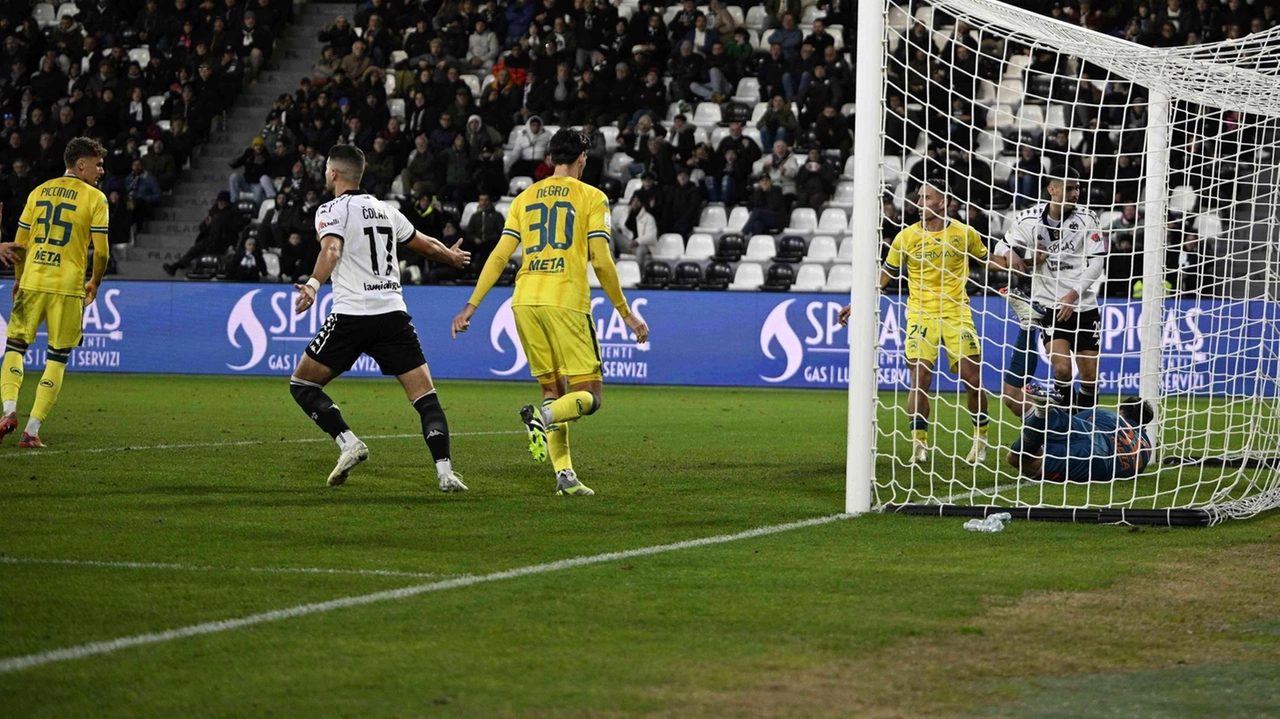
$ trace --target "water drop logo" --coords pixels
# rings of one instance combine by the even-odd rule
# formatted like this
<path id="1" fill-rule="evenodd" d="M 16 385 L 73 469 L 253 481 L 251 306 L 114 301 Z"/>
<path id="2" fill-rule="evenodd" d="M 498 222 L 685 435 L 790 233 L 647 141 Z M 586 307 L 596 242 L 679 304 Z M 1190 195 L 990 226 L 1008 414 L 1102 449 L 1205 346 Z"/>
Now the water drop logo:
<path id="1" fill-rule="evenodd" d="M 252 348 L 252 354 L 247 363 L 238 366 L 227 363 L 229 368 L 236 371 L 243 371 L 255 367 L 265 356 L 268 345 L 267 333 L 253 311 L 253 299 L 261 290 L 255 289 L 242 296 L 231 311 L 227 326 L 227 337 L 233 347 L 238 348 L 242 346 L 236 336 L 242 330 Z"/>
<path id="2" fill-rule="evenodd" d="M 508 299 L 500 307 L 495 315 L 490 328 L 490 338 L 493 348 L 500 353 L 506 353 L 501 340 L 504 336 L 512 347 L 515 353 L 515 360 L 512 366 L 506 370 L 490 369 L 492 373 L 499 376 L 510 376 L 523 369 L 527 364 L 527 360 L 521 344 L 519 338 L 512 309 L 512 299 Z"/>
<path id="3" fill-rule="evenodd" d="M 796 300 L 792 299 L 783 302 L 773 309 L 767 317 L 761 330 L 760 341 L 761 350 L 768 359 L 777 359 L 771 348 L 774 341 L 778 344 L 786 358 L 786 367 L 780 376 L 772 377 L 761 375 L 761 379 L 771 383 L 783 382 L 791 378 L 799 369 L 803 360 L 804 350 L 800 339 L 787 320 L 787 311 Z"/>

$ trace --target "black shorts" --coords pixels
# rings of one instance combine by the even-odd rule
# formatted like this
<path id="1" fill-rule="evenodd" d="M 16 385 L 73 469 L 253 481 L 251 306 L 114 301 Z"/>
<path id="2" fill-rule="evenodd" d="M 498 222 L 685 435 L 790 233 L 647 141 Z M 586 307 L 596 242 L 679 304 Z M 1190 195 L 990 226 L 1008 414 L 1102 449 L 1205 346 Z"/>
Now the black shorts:
<path id="1" fill-rule="evenodd" d="M 1066 340 L 1070 350 L 1074 352 L 1089 351 L 1097 352 L 1100 348 L 1101 332 L 1100 310 L 1096 309 L 1074 312 L 1067 320 L 1058 320 L 1056 311 L 1046 312 L 1042 322 L 1042 328 L 1046 344 L 1058 340 Z"/>
<path id="2" fill-rule="evenodd" d="M 331 314 L 305 350 L 307 356 L 339 374 L 348 371 L 362 354 L 366 354 L 378 363 L 383 375 L 398 376 L 424 365 L 426 361 L 411 317 L 403 310 L 376 315 L 359 315 Z"/>

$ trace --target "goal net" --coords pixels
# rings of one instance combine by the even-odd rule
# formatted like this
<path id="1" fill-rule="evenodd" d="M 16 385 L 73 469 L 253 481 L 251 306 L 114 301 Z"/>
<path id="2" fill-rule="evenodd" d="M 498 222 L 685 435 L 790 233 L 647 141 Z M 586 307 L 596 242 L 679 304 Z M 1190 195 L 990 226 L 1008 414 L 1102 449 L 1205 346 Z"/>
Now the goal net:
<path id="1" fill-rule="evenodd" d="M 859 158 L 879 156 L 879 165 L 857 173 L 862 197 L 884 211 L 855 214 L 855 236 L 879 238 L 881 261 L 900 231 L 933 216 L 913 245 L 909 229 L 902 236 L 901 271 L 875 300 L 855 290 L 851 345 L 873 331 L 878 338 L 873 415 L 860 424 L 851 398 L 850 488 L 855 484 L 854 434 L 866 427 L 876 457 L 869 506 L 884 511 L 975 516 L 1011 508 L 1016 516 L 1062 520 L 1196 525 L 1247 517 L 1280 503 L 1280 28 L 1214 44 L 1150 48 L 990 0 L 939 0 L 929 5 L 883 4 L 879 18 L 863 9 L 858 59 L 881 67 L 879 92 L 858 95 Z M 967 286 L 987 408 L 985 419 L 960 381 L 969 337 L 961 320 L 919 310 L 907 293 L 913 278 L 933 287 L 928 268 Z M 1003 291 L 1041 296 L 1091 279 L 1088 268 L 1104 252 L 1102 273 L 1082 294 L 1073 335 L 1069 317 L 1021 322 Z M 965 225 L 974 229 L 991 255 L 1025 237 L 1028 276 L 946 257 L 965 248 L 963 235 L 931 230 Z M 1131 464 L 1142 464 L 1124 423 L 1106 421 L 1127 396 L 1141 396 L 1155 412 L 1145 431 L 1153 450 L 1150 463 L 1134 477 Z M 1023 382 L 1060 390 L 1063 359 L 1071 376 L 1064 413 L 1024 426 Z M 920 205 L 922 185 L 942 193 L 946 220 Z M 977 427 L 986 421 L 986 460 L 971 463 Z M 931 386 L 921 389 L 918 357 L 932 360 L 937 347 Z M 877 126 L 876 147 L 868 154 L 867 128 Z M 1067 345 L 1055 379 L 1053 351 Z M 1096 333 L 1087 311 L 1096 295 Z M 1039 309 L 1055 314 L 1055 302 L 1041 299 Z M 1081 459 L 1082 442 L 1093 442 L 1092 456 Z M 1096 402 L 1086 391 L 1096 376 Z"/>

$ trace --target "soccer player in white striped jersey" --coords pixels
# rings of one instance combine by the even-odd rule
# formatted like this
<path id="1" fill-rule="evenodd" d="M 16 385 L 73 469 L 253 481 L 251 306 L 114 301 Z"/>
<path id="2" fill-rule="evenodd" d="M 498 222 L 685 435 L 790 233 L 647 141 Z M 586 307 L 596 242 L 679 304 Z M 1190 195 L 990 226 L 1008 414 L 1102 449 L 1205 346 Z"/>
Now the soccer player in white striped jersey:
<path id="1" fill-rule="evenodd" d="M 470 253 L 458 249 L 461 241 L 450 248 L 414 229 L 405 216 L 359 188 L 365 165 L 364 154 L 355 146 L 339 145 L 331 149 L 326 168 L 326 187 L 334 192 L 336 198 L 322 205 L 316 213 L 316 233 L 322 249 L 311 277 L 306 284 L 298 285 L 297 313 L 310 309 L 323 282 L 332 278 L 334 300 L 331 312 L 290 379 L 291 394 L 305 413 L 337 442 L 341 457 L 327 479 L 330 486 L 343 484 L 352 468 L 369 458 L 369 448 L 354 435 L 323 387 L 347 370 L 364 353 L 376 361 L 384 374 L 396 376 L 420 417 L 423 436 L 435 462 L 440 491 L 456 492 L 468 489 L 452 469 L 448 425 L 401 291 L 397 247 L 403 246 L 437 262 L 460 268 L 468 264 Z"/>

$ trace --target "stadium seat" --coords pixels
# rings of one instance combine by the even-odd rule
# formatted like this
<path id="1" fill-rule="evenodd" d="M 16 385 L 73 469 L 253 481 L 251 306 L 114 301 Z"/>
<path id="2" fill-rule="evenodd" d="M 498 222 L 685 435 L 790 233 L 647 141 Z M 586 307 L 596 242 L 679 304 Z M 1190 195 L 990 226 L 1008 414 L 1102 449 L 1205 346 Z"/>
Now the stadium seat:
<path id="1" fill-rule="evenodd" d="M 275 207 L 275 201 L 272 197 L 264 200 L 260 207 L 258 209 L 256 220 L 259 223 L 265 222 L 267 213 Z"/>
<path id="2" fill-rule="evenodd" d="M 758 32 L 764 28 L 768 18 L 768 14 L 763 5 L 758 5 L 748 8 L 745 18 L 745 26 Z"/>
<path id="3" fill-rule="evenodd" d="M 883 181 L 887 184 L 892 185 L 896 185 L 904 179 L 905 172 L 903 159 L 897 156 L 886 156 L 881 162 Z"/>
<path id="4" fill-rule="evenodd" d="M 742 236 L 737 234 L 727 234 L 720 237 L 716 245 L 716 252 L 712 259 L 717 261 L 732 262 L 736 262 L 740 260 L 744 253 L 744 244 Z"/>
<path id="5" fill-rule="evenodd" d="M 1045 125 L 1044 108 L 1043 106 L 1024 103 L 1019 109 L 1017 116 L 1016 127 L 1021 132 L 1028 133 L 1039 136 L 1043 134 Z"/>
<path id="6" fill-rule="evenodd" d="M 727 127 L 717 127 L 712 130 L 709 139 L 709 143 L 714 151 L 727 136 L 731 133 Z"/>
<path id="7" fill-rule="evenodd" d="M 405 100 L 401 98 L 388 98 L 387 103 L 388 109 L 391 116 L 403 120 L 405 117 Z"/>
<path id="8" fill-rule="evenodd" d="M 653 252 L 653 258 L 656 260 L 675 260 L 680 258 L 684 252 L 684 247 L 683 236 L 677 233 L 668 233 L 660 236 L 656 247 Z"/>
<path id="9" fill-rule="evenodd" d="M 145 68 L 149 65 L 150 57 L 150 50 L 146 47 L 137 47 L 129 50 L 127 56 L 131 62 L 138 62 L 141 67 Z"/>
<path id="10" fill-rule="evenodd" d="M 796 276 L 792 290 L 799 292 L 816 292 L 821 291 L 827 280 L 823 265 L 813 264 L 802 264 Z"/>
<path id="11" fill-rule="evenodd" d="M 515 197 L 533 184 L 533 178 L 526 176 L 515 176 L 509 181 L 508 196 Z"/>
<path id="12" fill-rule="evenodd" d="M 847 293 L 851 291 L 852 281 L 852 266 L 844 264 L 837 264 L 832 267 L 827 277 L 823 290 L 824 292 Z"/>
<path id="13" fill-rule="evenodd" d="M 712 257 L 715 253 L 714 241 L 712 235 L 701 233 L 696 233 L 689 236 L 684 252 L 680 259 L 689 260 L 706 260 Z"/>
<path id="14" fill-rule="evenodd" d="M 635 192 L 642 187 L 642 180 L 638 177 L 632 178 L 627 182 L 621 198 L 623 202 L 629 202 Z"/>
<path id="15" fill-rule="evenodd" d="M 852 210 L 854 198 L 854 183 L 850 181 L 842 181 L 837 184 L 835 192 L 828 203 L 829 206 L 839 207 L 848 211 Z"/>
<path id="16" fill-rule="evenodd" d="M 639 284 L 641 277 L 640 269 L 638 264 L 635 260 L 625 259 L 620 259 L 616 264 L 621 287 L 625 289 L 635 288 Z"/>
<path id="17" fill-rule="evenodd" d="M 811 263 L 824 263 L 834 261 L 837 255 L 837 248 L 834 238 L 827 236 L 818 236 L 813 238 L 809 245 L 807 254 L 805 255 L 804 260 Z"/>
<path id="18" fill-rule="evenodd" d="M 616 151 L 618 147 L 618 139 L 619 131 L 616 126 L 608 125 L 599 128 L 599 130 L 605 138 L 606 151 L 611 152 Z"/>
<path id="19" fill-rule="evenodd" d="M 673 274 L 671 267 L 667 262 L 659 261 L 651 261 L 645 264 L 643 272 L 642 280 L 636 287 L 640 289 L 661 289 L 666 287 L 671 281 Z"/>
<path id="20" fill-rule="evenodd" d="M 745 77 L 739 80 L 733 99 L 733 100 L 747 104 L 752 105 L 760 101 L 760 97 L 759 93 L 760 87 L 759 80 L 754 77 Z"/>
<path id="21" fill-rule="evenodd" d="M 505 219 L 510 209 L 512 202 L 504 200 L 498 200 L 494 205 L 495 210 Z"/>
<path id="22" fill-rule="evenodd" d="M 632 158 L 624 153 L 620 152 L 616 152 L 610 157 L 606 171 L 609 176 L 616 177 L 621 177 L 626 168 L 632 163 Z"/>
<path id="23" fill-rule="evenodd" d="M 165 100 L 165 96 L 158 95 L 148 97 L 147 102 L 153 118 L 158 118 L 162 116 L 163 108 Z"/>
<path id="24" fill-rule="evenodd" d="M 70 16 L 74 17 L 78 15 L 80 11 L 78 7 L 72 2 L 65 2 L 57 7 L 56 19 L 60 22 L 61 18 L 65 16 Z"/>
<path id="25" fill-rule="evenodd" d="M 700 289 L 707 290 L 723 290 L 727 289 L 732 281 L 734 275 L 732 267 L 728 264 L 721 262 L 713 262 L 708 265 L 704 271 Z"/>
<path id="26" fill-rule="evenodd" d="M 851 263 L 853 258 L 854 241 L 852 237 L 847 237 L 840 242 L 838 251 L 835 260 L 838 263 Z"/>
<path id="27" fill-rule="evenodd" d="M 1045 114 L 1045 125 L 1052 130 L 1069 127 L 1066 117 L 1066 111 L 1064 105 L 1050 103 Z"/>
<path id="28" fill-rule="evenodd" d="M 728 221 L 724 207 L 719 205 L 709 205 L 703 209 L 698 224 L 693 230 L 696 233 L 718 233 L 725 230 Z"/>
<path id="29" fill-rule="evenodd" d="M 393 50 L 390 55 L 390 64 L 394 66 L 408 59 L 408 53 L 402 50 Z"/>
<path id="30" fill-rule="evenodd" d="M 156 125 L 164 132 L 169 132 L 171 129 L 171 120 L 157 120 Z"/>
<path id="31" fill-rule="evenodd" d="M 460 227 L 467 227 L 472 216 L 478 207 L 478 202 L 473 201 L 466 203 L 461 215 Z"/>
<path id="32" fill-rule="evenodd" d="M 699 127 L 715 127 L 721 122 L 721 107 L 718 103 L 710 102 L 700 102 L 696 107 L 692 123 Z"/>
<path id="33" fill-rule="evenodd" d="M 786 263 L 798 262 L 804 257 L 805 251 L 805 242 L 804 238 L 797 236 L 789 235 L 781 238 L 777 245 L 776 253 L 773 259 L 777 262 L 788 262 Z"/>
<path id="34" fill-rule="evenodd" d="M 757 102 L 753 109 L 751 118 L 749 121 L 749 126 L 754 129 L 759 121 L 762 119 L 769 106 L 769 104 L 765 102 Z"/>
<path id="35" fill-rule="evenodd" d="M 807 235 L 812 233 L 818 226 L 818 220 L 816 211 L 811 208 L 800 207 L 792 210 L 790 221 L 787 227 L 783 232 L 787 234 L 798 234 Z"/>
<path id="36" fill-rule="evenodd" d="M 469 74 L 462 74 L 461 78 L 470 90 L 473 98 L 479 97 L 481 88 L 480 84 L 480 80 L 477 76 Z"/>
<path id="37" fill-rule="evenodd" d="M 828 208 L 823 211 L 817 226 L 817 232 L 843 232 L 848 225 L 849 221 L 849 217 L 843 209 L 837 208 Z"/>
<path id="38" fill-rule="evenodd" d="M 779 263 L 771 265 L 768 270 L 765 281 L 762 285 L 760 289 L 766 291 L 785 291 L 789 290 L 796 280 L 796 271 L 792 265 Z"/>
<path id="39" fill-rule="evenodd" d="M 750 212 L 745 206 L 737 206 L 730 212 L 725 229 L 730 232 L 737 233 L 741 232 L 749 218 Z"/>
<path id="40" fill-rule="evenodd" d="M 773 237 L 769 235 L 755 235 L 749 241 L 744 259 L 755 262 L 763 262 L 771 260 L 776 254 L 775 242 Z"/>
<path id="41" fill-rule="evenodd" d="M 1188 214 L 1194 211 L 1197 204 L 1197 200 L 1194 188 L 1189 185 L 1182 185 L 1173 189 L 1172 193 L 1169 200 L 1168 209 L 1173 212 L 1177 212 L 1181 214 Z"/>
<path id="42" fill-rule="evenodd" d="M 701 282 L 702 276 L 702 269 L 700 263 L 689 261 L 679 263 L 676 267 L 674 275 L 670 283 L 669 287 L 673 289 L 697 289 Z"/>
<path id="43" fill-rule="evenodd" d="M 1223 221 L 1216 213 L 1211 212 L 1207 212 L 1197 216 L 1194 222 L 1194 227 L 1203 239 L 1214 239 L 1222 236 L 1224 228 Z"/>
<path id="44" fill-rule="evenodd" d="M 734 291 L 754 291 L 759 289 L 764 282 L 764 272 L 761 264 L 753 262 L 743 262 L 738 265 L 732 282 L 727 289 Z"/>
<path id="45" fill-rule="evenodd" d="M 613 227 L 620 227 L 626 220 L 630 209 L 626 203 L 618 202 L 613 205 L 611 210 Z"/>
<path id="46" fill-rule="evenodd" d="M 55 9 L 53 5 L 49 3 L 37 3 L 32 10 L 32 17 L 41 29 L 55 25 L 57 22 Z"/>
<path id="47" fill-rule="evenodd" d="M 278 281 L 281 273 L 280 257 L 273 251 L 267 251 L 263 253 L 263 258 L 266 269 L 267 279 L 271 281 Z"/>

